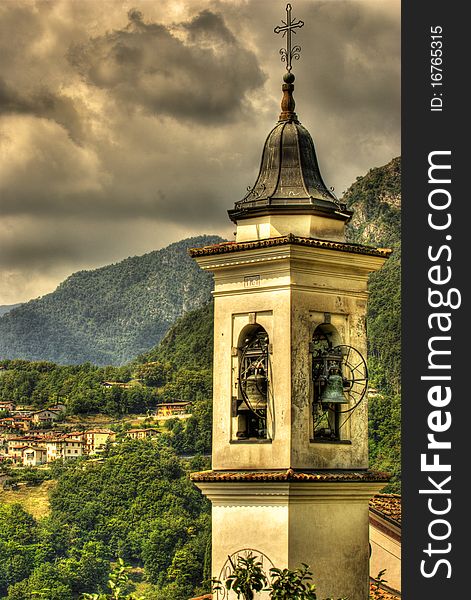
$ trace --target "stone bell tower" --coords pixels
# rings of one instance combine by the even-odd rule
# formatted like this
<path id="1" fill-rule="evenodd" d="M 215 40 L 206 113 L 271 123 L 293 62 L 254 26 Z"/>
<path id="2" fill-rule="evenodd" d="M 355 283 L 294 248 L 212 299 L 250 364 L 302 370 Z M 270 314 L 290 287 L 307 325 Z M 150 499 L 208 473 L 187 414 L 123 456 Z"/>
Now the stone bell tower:
<path id="1" fill-rule="evenodd" d="M 301 49 L 291 46 L 291 33 L 304 23 L 292 19 L 288 3 L 286 23 L 274 31 L 286 33 L 287 46 L 281 53 L 286 62 L 280 118 L 267 137 L 263 150 L 260 171 L 255 184 L 228 214 L 237 227 L 236 240 L 190 251 L 202 269 L 215 273 L 213 440 L 212 471 L 194 473 L 191 478 L 212 502 L 212 576 L 225 580 L 238 555 L 258 554 L 267 570 L 272 566 L 295 568 L 306 562 L 312 569 L 320 597 L 347 597 L 351 600 L 367 600 L 369 592 L 368 500 L 385 485 L 388 476 L 368 471 L 366 333 L 367 278 L 381 267 L 390 251 L 345 242 L 345 226 L 352 214 L 323 183 L 312 138 L 294 112 L 292 60 Z"/>

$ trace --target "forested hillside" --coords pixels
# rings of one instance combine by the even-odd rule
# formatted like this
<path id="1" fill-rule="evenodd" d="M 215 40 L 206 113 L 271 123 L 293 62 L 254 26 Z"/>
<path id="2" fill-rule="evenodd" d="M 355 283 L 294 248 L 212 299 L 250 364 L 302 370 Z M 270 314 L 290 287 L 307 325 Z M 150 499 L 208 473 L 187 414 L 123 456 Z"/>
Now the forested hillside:
<path id="1" fill-rule="evenodd" d="M 188 471 L 206 467 L 201 457 L 190 461 L 179 458 L 163 440 L 155 442 L 123 441 L 109 450 L 105 460 L 88 462 L 80 459 L 63 464 L 59 461 L 50 468 L 58 482 L 51 495 L 50 514 L 37 521 L 18 505 L 0 505 L 0 597 L 9 600 L 73 600 L 84 598 L 82 594 L 106 590 L 110 562 L 120 557 L 135 568 L 129 590 L 141 585 L 138 596 L 150 600 L 186 600 L 202 587 L 204 563 L 208 564 L 210 553 L 210 524 L 209 503 L 188 479 Z"/>
<path id="2" fill-rule="evenodd" d="M 394 476 L 389 489 L 396 492 L 400 490 L 400 467 L 401 423 L 400 411 L 401 337 L 401 248 L 400 230 L 401 208 L 401 160 L 399 156 L 383 167 L 372 169 L 364 177 L 360 177 L 346 192 L 343 199 L 355 213 L 348 231 L 348 237 L 351 241 L 393 248 L 393 253 L 381 270 L 371 275 L 369 282 L 368 322 L 369 366 L 371 381 L 370 387 L 379 391 L 370 395 L 369 407 L 370 465 L 375 468 L 390 472 Z"/>
<path id="3" fill-rule="evenodd" d="M 213 236 L 200 236 L 187 239 L 142 256 L 132 257 L 115 264 L 93 270 L 74 273 L 52 293 L 17 307 L 0 318 L 0 358 L 22 358 L 30 360 L 47 360 L 63 364 L 75 364 L 89 361 L 99 365 L 124 363 L 157 344 L 179 316 L 209 301 L 212 284 L 211 276 L 200 269 L 187 253 L 188 248 L 219 242 L 221 238 Z"/>

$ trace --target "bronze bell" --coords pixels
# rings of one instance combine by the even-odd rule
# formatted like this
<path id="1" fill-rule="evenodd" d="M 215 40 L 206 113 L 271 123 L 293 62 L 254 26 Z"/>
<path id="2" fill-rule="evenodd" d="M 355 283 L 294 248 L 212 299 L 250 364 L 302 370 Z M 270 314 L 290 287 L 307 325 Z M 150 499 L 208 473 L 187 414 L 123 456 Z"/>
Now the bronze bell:
<path id="1" fill-rule="evenodd" d="M 247 377 L 246 381 L 245 392 L 248 402 L 253 410 L 262 410 L 267 408 L 267 379 L 262 373 L 256 373 Z"/>
<path id="2" fill-rule="evenodd" d="M 330 403 L 335 404 L 348 403 L 343 392 L 343 380 L 341 375 L 337 373 L 329 375 L 325 386 L 320 399 L 322 403 Z"/>

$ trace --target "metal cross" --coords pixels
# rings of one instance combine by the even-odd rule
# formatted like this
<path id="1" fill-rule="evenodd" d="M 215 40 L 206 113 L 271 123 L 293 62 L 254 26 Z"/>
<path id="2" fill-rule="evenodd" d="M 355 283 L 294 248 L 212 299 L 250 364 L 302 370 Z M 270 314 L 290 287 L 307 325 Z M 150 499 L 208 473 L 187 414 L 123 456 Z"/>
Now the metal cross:
<path id="1" fill-rule="evenodd" d="M 278 26 L 273 29 L 276 34 L 283 32 L 283 37 L 287 36 L 287 47 L 280 49 L 281 60 L 286 63 L 286 69 L 289 73 L 292 68 L 291 63 L 292 59 L 299 59 L 301 48 L 299 45 L 292 47 L 291 42 L 291 35 L 292 33 L 296 34 L 295 29 L 303 26 L 304 22 L 300 20 L 292 20 L 291 15 L 292 6 L 288 3 L 286 7 L 287 18 L 286 22 L 282 20 L 283 26 Z"/>

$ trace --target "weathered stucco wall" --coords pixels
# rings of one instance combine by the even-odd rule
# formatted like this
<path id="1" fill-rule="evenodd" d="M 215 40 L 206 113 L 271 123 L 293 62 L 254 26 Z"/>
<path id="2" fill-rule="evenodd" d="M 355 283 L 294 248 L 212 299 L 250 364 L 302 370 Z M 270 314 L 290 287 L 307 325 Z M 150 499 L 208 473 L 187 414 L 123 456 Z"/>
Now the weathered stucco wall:
<path id="1" fill-rule="evenodd" d="M 366 358 L 366 332 L 365 325 L 368 273 L 381 267 L 382 258 L 322 249 L 286 245 L 273 248 L 262 248 L 225 256 L 216 255 L 197 259 L 200 266 L 215 273 L 214 361 L 213 446 L 213 469 L 341 468 L 346 469 L 367 469 L 367 397 L 352 414 L 341 435 L 352 443 L 330 444 L 313 442 L 311 360 L 309 345 L 314 331 L 328 313 L 342 343 L 354 346 Z M 247 325 L 255 322 L 263 326 L 268 333 L 271 346 L 270 412 L 269 427 L 271 441 L 239 441 L 234 439 L 231 404 L 237 378 L 237 363 L 233 350 L 237 345 L 240 332 Z"/>

